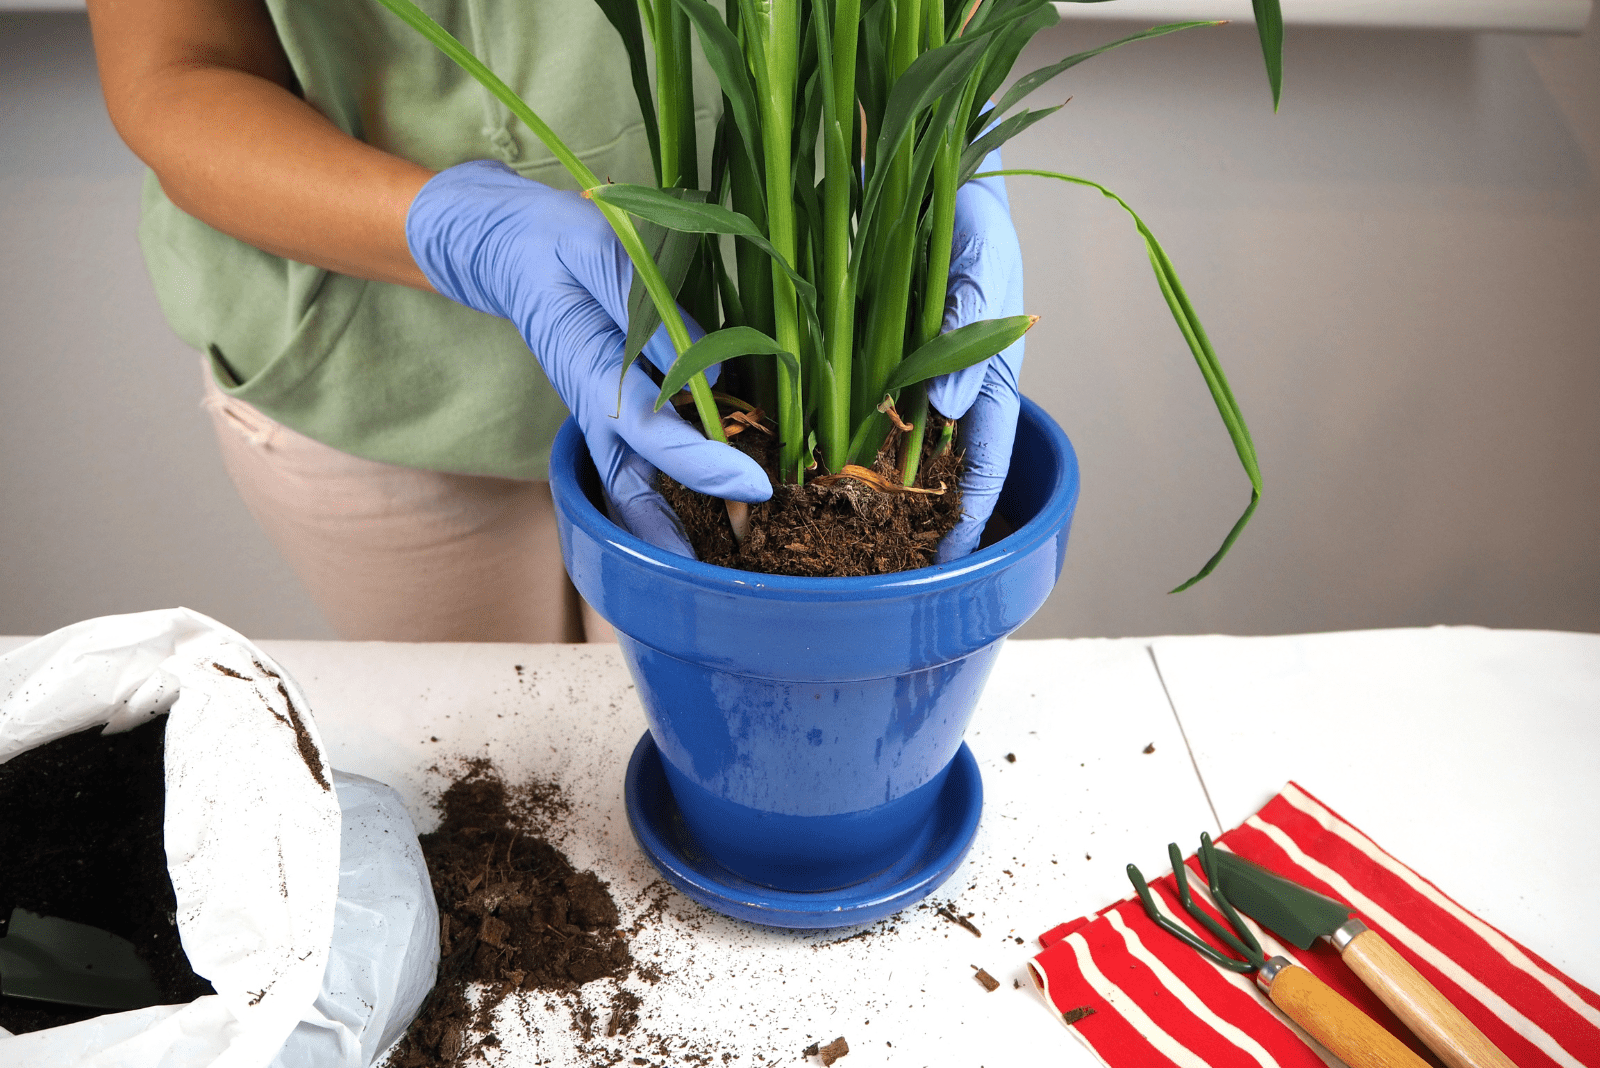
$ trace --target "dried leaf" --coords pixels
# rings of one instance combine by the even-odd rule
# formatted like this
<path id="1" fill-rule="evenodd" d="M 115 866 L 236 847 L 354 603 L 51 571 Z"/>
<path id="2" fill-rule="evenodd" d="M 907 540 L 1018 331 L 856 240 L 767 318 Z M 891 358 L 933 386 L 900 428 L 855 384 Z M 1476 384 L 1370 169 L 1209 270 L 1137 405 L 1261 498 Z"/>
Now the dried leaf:
<path id="1" fill-rule="evenodd" d="M 812 480 L 815 485 L 831 485 L 846 479 L 851 479 L 864 483 L 881 492 L 890 493 L 910 493 L 939 496 L 945 493 L 946 489 L 942 481 L 937 489 L 927 489 L 900 485 L 869 469 L 858 465 L 846 464 L 838 474 L 822 476 Z"/>
<path id="2" fill-rule="evenodd" d="M 477 936 L 481 941 L 498 948 L 505 945 L 504 938 L 510 931 L 509 924 L 495 916 L 491 915 L 485 917 Z"/>
<path id="3" fill-rule="evenodd" d="M 892 423 L 902 432 L 909 433 L 913 431 L 914 427 L 908 423 L 899 415 L 891 397 L 886 395 L 882 403 L 877 407 L 877 411 L 888 416 Z"/>

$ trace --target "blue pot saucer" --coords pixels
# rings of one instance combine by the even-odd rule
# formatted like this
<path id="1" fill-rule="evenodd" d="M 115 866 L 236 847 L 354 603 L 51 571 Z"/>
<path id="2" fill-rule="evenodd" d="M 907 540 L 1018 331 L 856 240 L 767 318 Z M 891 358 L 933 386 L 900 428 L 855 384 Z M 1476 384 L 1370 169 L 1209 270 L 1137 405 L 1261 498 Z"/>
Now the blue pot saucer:
<path id="1" fill-rule="evenodd" d="M 840 889 L 817 892 L 782 891 L 748 881 L 705 855 L 690 837 L 667 782 L 659 750 L 647 730 L 633 752 L 625 777 L 625 805 L 629 823 L 639 846 L 668 883 L 701 905 L 733 918 L 764 925 L 792 929 L 829 929 L 873 923 L 927 896 L 953 874 L 966 855 L 975 836 L 982 807 L 982 784 L 977 762 L 964 742 L 954 759 L 930 821 L 909 850 L 887 870 L 867 880 Z"/>

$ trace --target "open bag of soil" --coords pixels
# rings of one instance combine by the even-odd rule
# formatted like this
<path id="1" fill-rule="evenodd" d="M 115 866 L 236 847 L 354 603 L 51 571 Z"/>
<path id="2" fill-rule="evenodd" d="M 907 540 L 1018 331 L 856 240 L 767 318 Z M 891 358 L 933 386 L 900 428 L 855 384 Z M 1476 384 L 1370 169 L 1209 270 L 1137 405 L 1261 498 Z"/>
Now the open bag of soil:
<path id="1" fill-rule="evenodd" d="M 165 714 L 162 839 L 175 905 L 171 915 L 189 968 L 216 991 L 184 1002 L 113 1013 L 15 1036 L 0 1028 L 0 1063 L 12 1068 L 89 1065 L 122 1068 L 340 1068 L 369 1065 L 404 1031 L 433 984 L 438 962 L 438 915 L 414 827 L 392 788 L 329 767 L 303 692 L 285 672 L 244 637 L 198 613 L 182 608 L 86 621 L 53 633 L 0 658 L 0 764 L 97 727 L 108 735 L 137 730 Z M 0 826 L 6 867 L 25 862 L 11 851 L 26 835 Z M 117 797 L 101 782 L 96 796 Z"/>

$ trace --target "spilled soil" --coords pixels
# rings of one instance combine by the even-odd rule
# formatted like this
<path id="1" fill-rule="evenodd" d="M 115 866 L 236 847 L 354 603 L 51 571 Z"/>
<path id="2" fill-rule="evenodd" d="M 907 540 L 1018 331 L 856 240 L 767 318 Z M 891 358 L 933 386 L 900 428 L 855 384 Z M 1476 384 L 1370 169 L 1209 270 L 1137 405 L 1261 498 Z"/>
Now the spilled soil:
<path id="1" fill-rule="evenodd" d="M 162 832 L 164 809 L 164 739 L 168 719 L 164 714 L 129 732 L 104 736 L 97 727 L 43 745 L 0 764 L 0 828 L 4 829 L 4 857 L 0 861 L 0 926 L 6 923 L 15 907 L 108 930 L 129 940 L 149 966 L 168 1003 L 183 1003 L 214 990 L 191 970 L 177 934 L 175 897 L 167 868 Z M 16 999 L 0 998 L 0 1025 L 17 1034 L 98 1016 L 100 1011 L 58 1008 Z"/>
<path id="2" fill-rule="evenodd" d="M 633 967 L 625 932 L 618 928 L 619 914 L 607 888 L 592 871 L 579 871 L 540 833 L 567 808 L 556 788 L 537 784 L 509 789 L 488 759 L 474 759 L 438 801 L 442 821 L 437 830 L 419 837 L 441 915 L 441 960 L 438 982 L 420 1014 L 387 1062 L 389 1068 L 431 1068 L 467 1064 L 501 1043 L 494 1026 L 495 1011 L 516 992 L 571 991 L 596 979 L 625 977 Z M 637 1024 L 637 998 L 626 994 L 606 1021 L 580 1020 L 575 1026 L 614 1035 Z"/>
<path id="3" fill-rule="evenodd" d="M 663 475 L 658 487 L 681 520 L 699 560 L 745 571 L 813 577 L 838 577 L 886 574 L 931 565 L 939 540 L 954 527 L 960 516 L 961 498 L 957 484 L 962 460 L 958 452 L 938 450 L 943 418 L 932 414 L 913 491 L 901 488 L 899 451 L 906 435 L 895 429 L 865 475 L 809 478 L 804 486 L 784 484 L 778 476 L 776 432 L 772 421 L 759 418 L 729 424 L 740 429 L 729 441 L 763 465 L 774 485 L 773 499 L 750 507 L 750 528 L 742 543 L 735 541 L 723 501 L 694 492 Z M 692 407 L 679 412 L 692 420 Z"/>

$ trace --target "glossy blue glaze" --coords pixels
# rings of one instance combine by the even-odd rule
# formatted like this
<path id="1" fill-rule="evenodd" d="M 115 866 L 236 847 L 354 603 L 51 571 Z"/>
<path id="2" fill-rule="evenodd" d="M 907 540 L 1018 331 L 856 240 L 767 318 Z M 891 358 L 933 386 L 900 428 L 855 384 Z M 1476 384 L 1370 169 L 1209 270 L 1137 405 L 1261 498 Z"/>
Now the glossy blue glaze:
<path id="1" fill-rule="evenodd" d="M 1000 541 L 952 564 L 873 578 L 819 579 L 755 574 L 699 563 L 657 549 L 613 525 L 597 506 L 599 485 L 575 424 L 564 425 L 552 450 L 551 479 L 566 566 L 579 591 L 616 629 L 688 832 L 720 865 L 755 883 L 797 892 L 830 890 L 869 878 L 893 865 L 930 818 L 943 775 L 955 755 L 1001 641 L 1040 607 L 1059 575 L 1078 486 L 1076 460 L 1063 432 L 1036 404 L 1024 399 L 1013 459 L 998 511 L 1017 528 Z"/>
<path id="2" fill-rule="evenodd" d="M 689 834 L 650 733 L 643 734 L 627 768 L 624 793 L 628 822 L 642 850 L 671 885 L 701 904 L 735 918 L 776 927 L 815 929 L 848 927 L 871 923 L 923 898 L 949 878 L 964 859 L 975 835 L 982 807 L 982 785 L 977 765 L 969 748 L 963 744 L 944 776 L 932 813 L 910 845 L 889 868 L 868 879 L 836 891 L 806 892 L 779 890 L 751 882 L 719 865 Z"/>

